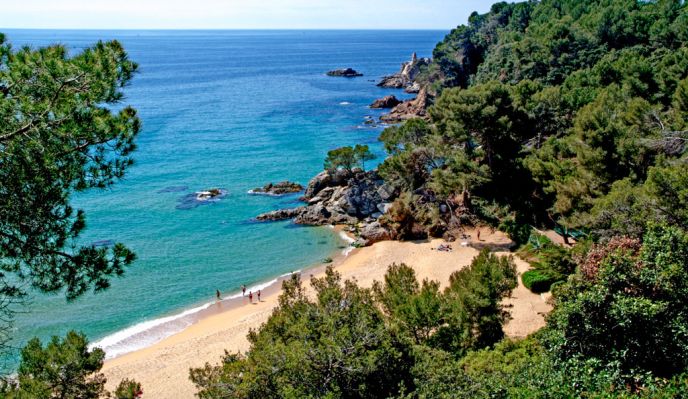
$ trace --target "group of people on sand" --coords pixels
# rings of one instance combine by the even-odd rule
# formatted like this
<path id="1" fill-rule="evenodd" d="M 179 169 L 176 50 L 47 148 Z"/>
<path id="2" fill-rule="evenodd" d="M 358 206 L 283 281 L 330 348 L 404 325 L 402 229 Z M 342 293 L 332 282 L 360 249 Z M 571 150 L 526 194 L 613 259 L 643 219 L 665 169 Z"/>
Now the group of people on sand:
<path id="1" fill-rule="evenodd" d="M 218 301 L 222 300 L 220 289 L 216 290 L 216 297 Z M 252 291 L 249 291 L 248 297 L 250 303 L 253 303 L 253 299 L 254 295 Z M 261 302 L 261 290 L 258 290 L 256 294 L 257 300 L 257 302 Z M 241 288 L 242 292 L 242 296 L 246 297 L 246 286 L 242 284 Z"/>

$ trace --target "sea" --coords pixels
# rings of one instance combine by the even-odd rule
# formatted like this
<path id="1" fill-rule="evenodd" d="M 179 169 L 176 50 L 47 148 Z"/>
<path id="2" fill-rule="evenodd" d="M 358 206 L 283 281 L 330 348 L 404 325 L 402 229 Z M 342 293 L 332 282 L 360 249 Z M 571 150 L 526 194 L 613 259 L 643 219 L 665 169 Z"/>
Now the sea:
<path id="1" fill-rule="evenodd" d="M 357 143 L 368 144 L 381 162 L 385 154 L 377 138 L 384 126 L 365 124 L 366 120 L 379 118 L 382 111 L 369 109 L 370 102 L 388 94 L 409 98 L 402 90 L 377 88 L 376 83 L 384 75 L 396 72 L 413 52 L 428 58 L 446 31 L 386 31 L 376 30 L 336 31 L 184 31 L 2 30 L 13 47 L 64 44 L 73 55 L 98 41 L 119 40 L 133 60 L 139 64 L 139 72 L 125 89 L 122 104 L 137 108 L 143 127 L 136 141 L 135 163 L 123 179 L 107 190 L 95 190 L 72 196 L 73 205 L 87 212 L 87 228 L 80 239 L 83 245 L 108 245 L 119 241 L 137 253 L 137 259 L 121 278 L 113 278 L 111 287 L 103 293 L 88 293 L 69 303 L 62 292 L 48 295 L 33 291 L 15 318 L 12 346 L 19 348 L 32 336 L 45 340 L 73 329 L 85 333 L 94 346 L 102 347 L 110 358 L 148 346 L 192 324 L 194 315 L 214 303 L 216 289 L 228 297 L 236 296 L 242 284 L 254 290 L 275 283 L 277 277 L 323 263 L 323 259 L 345 250 L 349 243 L 328 227 L 300 227 L 289 222 L 257 223 L 252 219 L 262 212 L 299 205 L 298 194 L 279 197 L 249 195 L 249 189 L 286 179 L 304 184 L 322 169 L 327 150 Z M 197 202 L 194 193 L 211 188 L 225 189 L 226 195 L 213 201 Z M 329 69 L 352 67 L 365 75 L 357 78 L 338 78 L 325 76 Z M 9 362 L 17 364 L 17 350 Z"/>

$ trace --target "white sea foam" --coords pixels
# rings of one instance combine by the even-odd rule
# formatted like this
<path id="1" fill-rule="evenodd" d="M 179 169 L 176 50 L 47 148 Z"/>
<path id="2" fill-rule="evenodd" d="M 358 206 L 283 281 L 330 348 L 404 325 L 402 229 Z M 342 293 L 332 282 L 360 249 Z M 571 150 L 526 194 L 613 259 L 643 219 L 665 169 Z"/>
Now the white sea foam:
<path id="1" fill-rule="evenodd" d="M 349 105 L 352 103 L 345 101 L 338 103 L 341 105 L 345 105 L 343 106 L 348 105 Z"/>
<path id="2" fill-rule="evenodd" d="M 91 349 L 98 347 L 102 349 L 106 352 L 106 359 L 110 359 L 128 353 L 148 347 L 170 336 L 182 331 L 194 322 L 194 315 L 208 308 L 217 302 L 213 301 L 173 315 L 159 318 L 142 322 L 109 335 L 90 345 Z M 278 278 L 252 286 L 247 288 L 247 293 L 262 290 L 278 282 Z M 241 292 L 238 292 L 229 296 L 225 297 L 222 301 L 240 298 L 243 296 Z M 289 275 L 292 273 L 288 273 L 279 277 L 281 278 Z M 302 272 L 298 270 L 294 272 Z"/>
<path id="3" fill-rule="evenodd" d="M 347 255 L 355 248 L 350 244 L 354 244 L 355 240 L 343 231 L 339 231 L 339 235 L 341 239 L 349 244 L 347 247 L 342 250 L 342 254 L 345 256 L 349 256 Z"/>

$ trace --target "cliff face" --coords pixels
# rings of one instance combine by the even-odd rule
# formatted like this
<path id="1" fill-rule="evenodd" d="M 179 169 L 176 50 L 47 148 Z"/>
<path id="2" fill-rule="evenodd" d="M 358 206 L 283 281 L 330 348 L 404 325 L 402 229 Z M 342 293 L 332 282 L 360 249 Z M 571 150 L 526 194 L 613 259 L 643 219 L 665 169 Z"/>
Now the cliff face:
<path id="1" fill-rule="evenodd" d="M 432 99 L 425 88 L 422 88 L 415 99 L 405 101 L 395 107 L 387 114 L 381 116 L 380 120 L 385 123 L 393 124 L 402 122 L 409 119 L 416 118 L 427 118 L 427 108 L 432 104 Z"/>
<path id="2" fill-rule="evenodd" d="M 381 82 L 377 83 L 379 87 L 403 89 L 411 93 L 416 93 L 420 90 L 420 86 L 414 82 L 415 79 L 421 71 L 422 68 L 430 64 L 431 60 L 428 58 L 418 58 L 416 53 L 413 52 L 411 60 L 403 63 L 399 72 L 382 78 Z"/>

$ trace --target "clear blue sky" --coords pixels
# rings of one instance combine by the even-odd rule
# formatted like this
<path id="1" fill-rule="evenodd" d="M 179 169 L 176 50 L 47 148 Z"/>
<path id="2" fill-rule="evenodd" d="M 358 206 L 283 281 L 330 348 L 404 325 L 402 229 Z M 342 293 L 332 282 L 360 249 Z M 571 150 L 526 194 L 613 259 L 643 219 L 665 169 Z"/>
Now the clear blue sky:
<path id="1" fill-rule="evenodd" d="M 445 30 L 466 22 L 472 11 L 486 12 L 494 0 L 285 0 L 0 0 L 0 29 L 5 28 L 122 29 L 440 29 Z"/>

